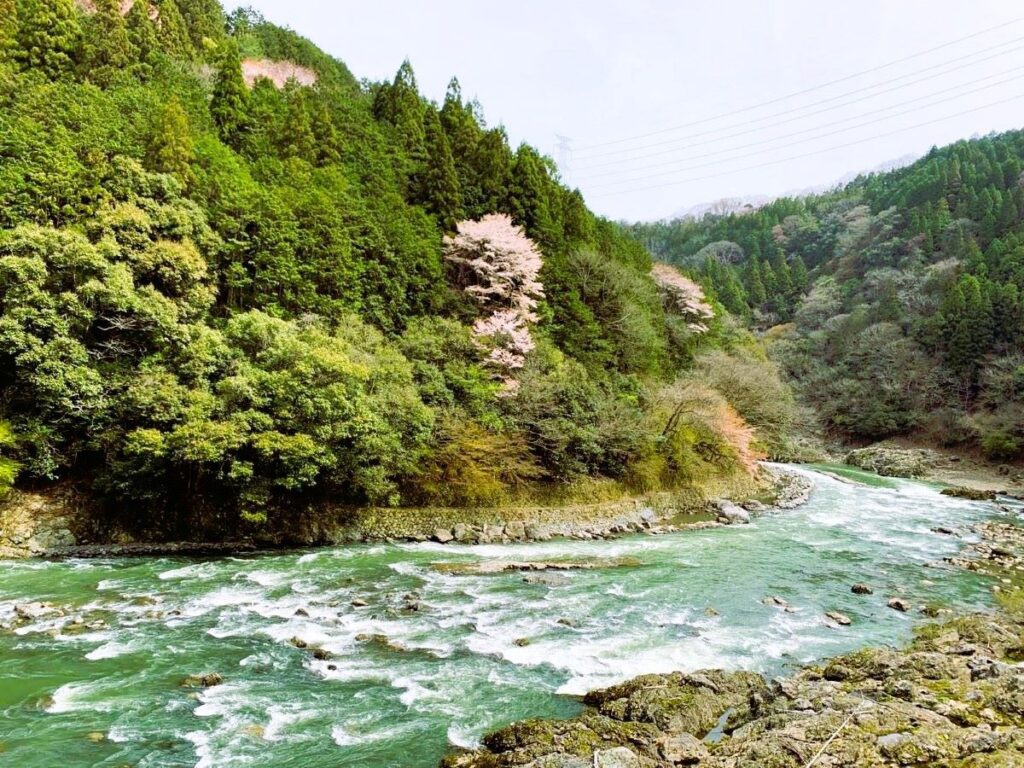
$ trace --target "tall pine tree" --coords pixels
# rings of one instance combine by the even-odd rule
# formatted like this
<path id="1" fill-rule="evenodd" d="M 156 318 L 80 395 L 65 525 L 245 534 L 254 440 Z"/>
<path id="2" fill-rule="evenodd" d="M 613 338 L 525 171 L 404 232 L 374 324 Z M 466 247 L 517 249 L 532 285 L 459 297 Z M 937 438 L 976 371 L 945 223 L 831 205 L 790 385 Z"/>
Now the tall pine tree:
<path id="1" fill-rule="evenodd" d="M 243 78 L 237 44 L 232 39 L 225 39 L 222 43 L 210 107 L 210 112 L 223 140 L 236 149 L 240 147 L 249 125 L 248 106 L 249 94 Z"/>
<path id="2" fill-rule="evenodd" d="M 290 86 L 287 93 L 287 115 L 284 122 L 280 139 L 280 151 L 283 158 L 299 158 L 313 163 L 316 159 L 317 153 L 316 138 L 314 134 L 303 88 Z"/>
<path id="3" fill-rule="evenodd" d="M 162 50 L 172 57 L 188 58 L 192 56 L 195 51 L 184 20 L 180 12 L 175 0 L 155 0 L 159 21 L 157 29 L 158 37 Z"/>
<path id="4" fill-rule="evenodd" d="M 23 69 L 43 72 L 50 79 L 57 79 L 73 72 L 81 37 L 81 28 L 79 22 L 79 12 L 72 0 L 21 0 L 18 12 L 18 28 L 13 56 Z"/>
<path id="5" fill-rule="evenodd" d="M 187 188 L 193 179 L 191 165 L 195 158 L 194 147 L 190 131 L 188 116 L 177 99 L 172 99 L 161 112 L 155 126 L 150 139 L 147 154 L 147 163 L 153 170 L 174 175 Z"/>
<path id="6" fill-rule="evenodd" d="M 125 19 L 129 39 L 134 47 L 139 61 L 147 63 L 151 63 L 160 50 L 157 31 L 157 26 L 150 17 L 149 6 L 146 2 L 134 2 Z"/>
<path id="7" fill-rule="evenodd" d="M 211 43 L 219 46 L 224 35 L 226 21 L 219 0 L 176 0 L 187 31 L 196 50 L 202 51 L 209 47 Z"/>
<path id="8" fill-rule="evenodd" d="M 96 12 L 90 15 L 85 22 L 80 58 L 80 69 L 84 77 L 101 86 L 109 85 L 116 74 L 126 69 L 135 59 L 137 54 L 130 40 L 125 20 L 121 13 L 121 0 L 95 0 Z M 134 5 L 141 6 L 141 2 Z"/>
<path id="9" fill-rule="evenodd" d="M 424 116 L 424 105 L 419 94 L 414 72 L 409 61 L 405 60 L 400 67 L 392 83 L 381 86 L 376 94 L 373 105 L 374 116 L 380 120 L 394 127 L 401 142 L 414 165 L 422 161 L 425 153 Z"/>
<path id="10" fill-rule="evenodd" d="M 425 112 L 424 127 L 426 157 L 422 171 L 418 175 L 416 187 L 417 199 L 423 206 L 437 218 L 443 229 L 447 231 L 455 231 L 456 224 L 462 217 L 462 201 L 454 162 L 447 138 L 442 128 L 437 111 L 429 107 Z"/>

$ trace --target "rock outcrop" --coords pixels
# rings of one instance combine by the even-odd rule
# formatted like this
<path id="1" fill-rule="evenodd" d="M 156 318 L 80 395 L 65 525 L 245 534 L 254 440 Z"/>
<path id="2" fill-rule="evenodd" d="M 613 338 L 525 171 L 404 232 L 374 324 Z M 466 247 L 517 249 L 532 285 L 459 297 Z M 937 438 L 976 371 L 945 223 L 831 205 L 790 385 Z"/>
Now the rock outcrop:
<path id="1" fill-rule="evenodd" d="M 872 446 L 849 452 L 844 459 L 844 463 L 885 476 L 905 478 L 924 478 L 939 460 L 935 452 L 925 449 L 908 449 L 884 446 Z"/>
<path id="2" fill-rule="evenodd" d="M 486 735 L 482 750 L 450 755 L 442 764 L 446 768 L 584 768 L 597 765 L 667 768 L 686 765 L 713 768 L 803 768 L 813 760 L 816 768 L 852 766 L 930 766 L 948 768 L 997 768 L 1024 765 L 1024 665 L 1020 665 L 1024 621 L 986 613 L 926 627 L 912 645 L 902 651 L 879 647 L 845 655 L 770 684 L 748 672 L 704 671 L 692 674 L 649 675 L 586 695 L 584 713 L 565 721 L 532 720 Z"/>

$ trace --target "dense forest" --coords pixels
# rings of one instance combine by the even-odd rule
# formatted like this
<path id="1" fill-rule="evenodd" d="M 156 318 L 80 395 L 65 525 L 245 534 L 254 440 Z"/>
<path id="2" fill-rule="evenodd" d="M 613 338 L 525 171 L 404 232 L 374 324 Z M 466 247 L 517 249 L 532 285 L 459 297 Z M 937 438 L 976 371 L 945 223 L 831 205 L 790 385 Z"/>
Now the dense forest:
<path id="1" fill-rule="evenodd" d="M 633 235 L 661 259 L 691 274 L 728 309 L 763 335 L 805 400 L 813 404 L 822 424 L 836 436 L 859 440 L 908 435 L 938 444 L 980 450 L 993 460 L 1012 461 L 1024 455 L 1024 221 L 1024 133 L 1016 131 L 933 149 L 916 163 L 895 171 L 862 177 L 831 193 L 798 199 L 782 199 L 745 213 L 633 226 Z"/>
<path id="2" fill-rule="evenodd" d="M 177 536 L 201 518 L 225 527 L 262 525 L 318 498 L 353 504 L 493 504 L 553 494 L 624 493 L 667 487 L 748 468 L 759 454 L 780 452 L 795 411 L 787 389 L 753 338 L 693 282 L 674 269 L 653 270 L 649 252 L 618 225 L 592 215 L 579 193 L 561 184 L 554 164 L 527 144 L 512 148 L 502 127 L 486 125 L 480 105 L 464 99 L 454 78 L 441 105 L 422 97 L 408 61 L 389 83 L 362 82 L 310 42 L 244 9 L 226 15 L 215 0 L 0 0 L 0 425 L 0 487 L 72 481 L 143 527 Z"/>

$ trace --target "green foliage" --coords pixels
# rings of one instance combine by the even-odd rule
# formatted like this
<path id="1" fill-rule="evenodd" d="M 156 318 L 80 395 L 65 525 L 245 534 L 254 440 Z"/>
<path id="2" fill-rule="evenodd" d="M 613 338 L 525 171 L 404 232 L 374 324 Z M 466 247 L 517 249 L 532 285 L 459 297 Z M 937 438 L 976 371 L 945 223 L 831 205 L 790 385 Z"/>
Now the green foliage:
<path id="1" fill-rule="evenodd" d="M 80 52 L 78 54 L 79 66 L 84 77 L 101 86 L 108 86 L 115 76 L 127 68 L 138 57 L 138 51 L 131 42 L 125 20 L 121 13 L 121 0 L 95 0 L 96 11 L 86 18 Z"/>
<path id="2" fill-rule="evenodd" d="M 18 25 L 18 12 L 15 0 L 0 0 L 0 63 L 5 62 L 13 53 L 17 41 Z"/>
<path id="3" fill-rule="evenodd" d="M 147 163 L 153 171 L 174 175 L 186 189 L 193 180 L 192 164 L 195 160 L 194 146 L 190 131 L 188 117 L 179 101 L 173 98 L 159 115 L 148 142 L 147 155 Z"/>
<path id="4" fill-rule="evenodd" d="M 81 35 L 78 11 L 72 0 L 17 0 L 18 24 L 14 54 L 15 61 L 25 70 L 38 71 L 53 80 L 71 72 L 74 68 Z"/>
<path id="5" fill-rule="evenodd" d="M 995 458 L 1015 456 L 1022 436 L 1018 416 L 1024 393 L 1016 388 L 1013 359 L 1024 344 L 1024 236 L 1021 177 L 1024 133 L 1012 132 L 939 148 L 904 169 L 857 179 L 845 188 L 821 196 L 777 200 L 754 211 L 633 227 L 633 233 L 665 260 L 692 267 L 717 298 L 760 330 L 793 319 L 773 345 L 776 355 L 827 427 L 851 437 L 880 438 L 922 430 L 945 444 L 974 443 Z"/>
<path id="6" fill-rule="evenodd" d="M 221 138 L 229 145 L 236 148 L 240 146 L 245 133 L 249 128 L 248 111 L 249 93 L 244 81 L 241 70 L 241 63 L 236 43 L 232 40 L 226 40 L 218 51 L 216 76 L 211 97 L 210 114 L 219 131 Z"/>
<path id="7" fill-rule="evenodd" d="M 722 427 L 738 419 L 718 394 L 704 416 L 692 415 L 667 441 L 655 395 L 690 366 L 694 352 L 729 342 L 724 323 L 706 318 L 713 331 L 696 329 L 651 278 L 651 256 L 616 225 L 592 215 L 579 192 L 562 186 L 552 161 L 525 144 L 513 150 L 502 127 L 487 127 L 478 104 L 464 102 L 455 80 L 440 110 L 421 96 L 408 61 L 389 83 L 359 84 L 342 63 L 248 9 L 225 16 L 213 0 L 162 0 L 135 4 L 124 18 L 117 0 L 99 0 L 94 14 L 80 11 L 72 1 L 17 0 L 17 14 L 1 14 L 12 64 L 0 64 L 0 333 L 0 403 L 18 438 L 16 457 L 30 481 L 71 477 L 84 481 L 141 531 L 178 536 L 281 525 L 323 499 L 352 504 L 492 504 L 553 495 L 586 482 L 623 489 L 640 477 L 645 488 L 735 468 L 745 461 Z M 457 266 L 442 260 L 442 240 L 463 218 L 510 215 L 541 248 L 543 297 L 530 313 L 530 346 L 509 370 L 514 386 L 498 379 L 473 326 L 479 307 L 461 290 Z M 289 61 L 315 72 L 315 87 L 243 79 L 242 57 Z M 721 299 L 742 309 L 743 286 Z M 5 445 L 0 482 L 14 472 Z"/>
<path id="8" fill-rule="evenodd" d="M 7 495 L 16 480 L 20 466 L 15 460 L 2 454 L 15 446 L 15 436 L 10 426 L 7 422 L 0 421 L 0 499 Z"/>

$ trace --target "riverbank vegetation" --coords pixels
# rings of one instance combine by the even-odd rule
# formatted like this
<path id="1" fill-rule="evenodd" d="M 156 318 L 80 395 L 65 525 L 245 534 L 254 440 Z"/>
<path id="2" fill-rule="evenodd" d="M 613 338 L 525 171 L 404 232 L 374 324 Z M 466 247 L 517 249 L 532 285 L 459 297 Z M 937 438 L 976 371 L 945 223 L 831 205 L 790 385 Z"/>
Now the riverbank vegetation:
<path id="1" fill-rule="evenodd" d="M 649 253 L 614 224 L 591 214 L 578 192 L 562 185 L 552 162 L 526 144 L 514 148 L 453 80 L 441 105 L 423 98 L 407 61 L 390 82 L 366 83 L 301 37 L 245 10 L 226 16 L 214 0 L 95 1 L 0 0 L 0 412 L 18 439 L 2 448 L 8 480 L 17 460 L 26 487 L 72 479 L 141 531 L 173 537 L 192 533 L 199 519 L 212 531 L 276 522 L 318 498 L 349 504 L 498 504 L 580 486 L 642 491 L 698 483 L 709 476 L 749 471 L 758 455 L 783 451 L 791 399 L 758 346 L 700 286 L 676 271 L 653 268 Z"/>
<path id="2" fill-rule="evenodd" d="M 933 149 L 918 161 L 902 169 L 863 177 L 826 194 L 774 201 L 757 210 L 632 227 L 633 234 L 660 259 L 687 270 L 714 297 L 768 340 L 773 358 L 781 364 L 805 401 L 814 406 L 822 426 L 834 435 L 857 442 L 907 435 L 935 444 L 979 451 L 997 463 L 1024 459 L 1024 191 L 1021 174 L 1024 157 L 1024 132 L 1014 131 Z"/>

